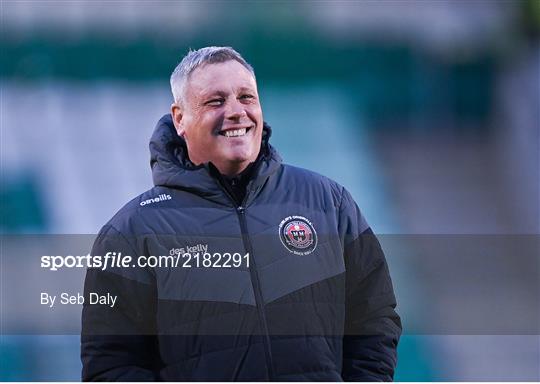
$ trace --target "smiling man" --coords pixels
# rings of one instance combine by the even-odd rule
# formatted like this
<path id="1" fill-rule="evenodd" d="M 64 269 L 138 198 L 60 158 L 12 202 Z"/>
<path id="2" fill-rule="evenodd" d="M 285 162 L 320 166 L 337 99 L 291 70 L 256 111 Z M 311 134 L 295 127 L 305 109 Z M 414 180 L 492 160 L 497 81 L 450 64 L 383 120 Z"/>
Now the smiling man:
<path id="1" fill-rule="evenodd" d="M 255 77 L 250 67 L 235 60 L 229 60 L 224 62 L 201 66 L 194 69 L 189 76 L 189 85 L 183 66 L 179 66 L 172 75 L 171 85 L 175 99 L 172 109 L 173 122 L 179 135 L 185 139 L 190 159 L 195 165 L 212 162 L 223 175 L 232 176 L 239 174 L 255 161 L 258 155 L 262 138 L 263 124 L 262 110 L 259 101 Z"/>
<path id="2" fill-rule="evenodd" d="M 88 269 L 84 295 L 94 292 L 117 296 L 117 306 L 84 305 L 81 355 L 84 380 L 249 381 L 391 381 L 397 361 L 396 348 L 402 329 L 385 257 L 378 242 L 349 193 L 334 181 L 313 172 L 283 164 L 276 150 L 270 145 L 271 128 L 264 122 L 254 70 L 232 47 L 208 47 L 187 53 L 170 78 L 174 100 L 170 113 L 160 120 L 150 141 L 151 163 L 155 187 L 129 202 L 103 227 L 93 247 L 93 256 L 114 252 L 131 255 L 138 261 L 132 268 Z M 150 265 L 151 254 L 157 261 Z"/>

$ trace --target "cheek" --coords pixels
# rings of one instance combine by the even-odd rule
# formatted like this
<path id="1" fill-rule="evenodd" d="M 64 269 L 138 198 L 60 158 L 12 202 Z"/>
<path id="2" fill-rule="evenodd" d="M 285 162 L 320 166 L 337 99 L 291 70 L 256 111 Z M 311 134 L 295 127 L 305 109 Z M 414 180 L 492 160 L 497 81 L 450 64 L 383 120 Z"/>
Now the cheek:
<path id="1" fill-rule="evenodd" d="M 206 132 L 203 131 L 199 129 L 194 131 L 195 132 L 191 132 L 191 140 L 199 146 L 203 146 L 203 147 L 207 145 L 211 139 L 210 135 Z"/>
<path id="2" fill-rule="evenodd" d="M 202 140 L 204 140 L 204 134 L 207 130 L 205 127 L 205 121 L 199 116 L 193 116 L 190 120 L 186 122 L 185 131 L 185 137 L 186 141 L 190 141 L 193 143 L 198 143 Z"/>
<path id="3" fill-rule="evenodd" d="M 262 114 L 262 110 L 260 104 L 253 104 L 255 105 L 251 105 L 248 109 L 248 113 L 251 113 L 252 115 L 260 117 Z"/>
<path id="4" fill-rule="evenodd" d="M 223 123 L 224 118 L 222 117 L 224 116 L 223 112 L 218 110 L 219 111 L 209 111 L 199 118 L 197 126 L 199 129 L 201 135 L 213 135 L 217 131 L 219 131 Z"/>

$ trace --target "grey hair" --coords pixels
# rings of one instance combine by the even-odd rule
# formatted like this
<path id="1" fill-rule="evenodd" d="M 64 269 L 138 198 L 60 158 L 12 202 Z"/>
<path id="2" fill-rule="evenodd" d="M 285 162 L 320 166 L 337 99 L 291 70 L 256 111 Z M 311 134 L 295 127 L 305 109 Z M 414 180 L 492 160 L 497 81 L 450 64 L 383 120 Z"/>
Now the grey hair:
<path id="1" fill-rule="evenodd" d="M 255 78 L 255 73 L 253 67 L 236 51 L 230 47 L 221 47 L 211 46 L 194 50 L 190 50 L 173 71 L 170 78 L 170 84 L 175 103 L 182 102 L 184 97 L 185 87 L 191 73 L 197 68 L 206 64 L 213 64 L 225 62 L 230 60 L 234 60 L 238 62 L 251 72 Z"/>

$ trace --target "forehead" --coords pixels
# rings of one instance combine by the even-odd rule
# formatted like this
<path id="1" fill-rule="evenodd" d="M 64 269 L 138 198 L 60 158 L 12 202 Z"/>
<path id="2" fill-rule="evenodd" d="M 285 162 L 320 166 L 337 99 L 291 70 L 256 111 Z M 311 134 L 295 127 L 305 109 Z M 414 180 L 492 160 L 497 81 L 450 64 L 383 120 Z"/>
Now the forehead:
<path id="1" fill-rule="evenodd" d="M 205 94 L 219 91 L 223 92 L 234 91 L 240 88 L 249 88 L 256 90 L 257 87 L 255 79 L 252 73 L 240 63 L 234 60 L 230 60 L 222 63 L 206 64 L 195 69 L 190 75 L 187 82 L 187 91 L 188 96 L 202 96 Z"/>

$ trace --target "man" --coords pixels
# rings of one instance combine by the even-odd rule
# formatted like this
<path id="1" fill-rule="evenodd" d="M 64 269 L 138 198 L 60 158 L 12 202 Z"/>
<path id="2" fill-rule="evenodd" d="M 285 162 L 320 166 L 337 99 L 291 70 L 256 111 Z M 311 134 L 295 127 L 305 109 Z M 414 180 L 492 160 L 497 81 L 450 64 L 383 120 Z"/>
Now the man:
<path id="1" fill-rule="evenodd" d="M 176 265 L 139 265 L 135 268 L 88 269 L 85 285 L 85 296 L 92 292 L 117 296 L 117 307 L 85 304 L 83 311 L 82 355 L 84 380 L 251 381 L 291 381 L 392 380 L 396 361 L 396 349 L 401 330 L 400 319 L 394 310 L 396 303 L 385 259 L 380 247 L 349 193 L 336 183 L 320 175 L 284 164 L 269 142 L 271 128 L 264 123 L 254 70 L 235 50 L 225 47 L 206 47 L 187 54 L 170 77 L 174 100 L 170 114 L 160 120 L 150 141 L 151 163 L 155 187 L 139 196 L 122 208 L 100 232 L 93 249 L 94 256 L 114 252 L 138 257 L 152 255 L 175 255 Z"/>

